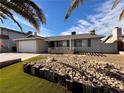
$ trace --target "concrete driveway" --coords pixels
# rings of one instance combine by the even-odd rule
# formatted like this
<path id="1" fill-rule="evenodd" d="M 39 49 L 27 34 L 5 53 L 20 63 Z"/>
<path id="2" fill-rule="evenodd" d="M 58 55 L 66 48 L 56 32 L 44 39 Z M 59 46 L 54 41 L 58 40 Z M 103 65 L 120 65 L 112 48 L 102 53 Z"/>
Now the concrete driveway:
<path id="1" fill-rule="evenodd" d="M 26 59 L 40 55 L 40 54 L 26 53 L 0 53 L 0 62 L 4 62 L 5 61 L 17 59 L 21 58 L 22 61 Z"/>

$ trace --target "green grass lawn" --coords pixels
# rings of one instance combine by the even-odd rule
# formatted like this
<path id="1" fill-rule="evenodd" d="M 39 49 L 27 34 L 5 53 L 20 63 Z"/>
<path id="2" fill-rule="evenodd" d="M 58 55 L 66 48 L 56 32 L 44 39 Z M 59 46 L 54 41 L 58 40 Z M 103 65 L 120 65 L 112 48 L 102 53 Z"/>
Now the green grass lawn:
<path id="1" fill-rule="evenodd" d="M 56 84 L 40 78 L 33 76 L 27 74 L 23 72 L 22 67 L 22 62 L 18 63 L 5 67 L 1 69 L 0 70 L 0 93 L 70 93 L 64 89 L 64 88 L 59 85 Z M 28 60 L 25 61 L 28 62 L 38 60 L 43 58 L 40 55 L 39 57 L 35 57 Z"/>

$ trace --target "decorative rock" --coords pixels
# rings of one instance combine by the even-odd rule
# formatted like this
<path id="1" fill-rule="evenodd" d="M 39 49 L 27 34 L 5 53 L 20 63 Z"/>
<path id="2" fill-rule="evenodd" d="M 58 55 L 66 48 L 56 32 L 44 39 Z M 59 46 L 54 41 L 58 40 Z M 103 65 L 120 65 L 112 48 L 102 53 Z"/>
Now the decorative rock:
<path id="1" fill-rule="evenodd" d="M 54 75 L 55 75 L 53 71 L 49 71 L 48 74 L 47 79 L 50 81 L 55 82 L 55 79 Z"/>
<path id="2" fill-rule="evenodd" d="M 56 61 L 54 57 L 47 57 L 49 58 L 45 61 L 47 62 L 51 62 Z"/>
<path id="3" fill-rule="evenodd" d="M 27 73 L 29 72 L 28 67 L 28 63 L 23 63 L 23 70 L 26 74 Z"/>
<path id="4" fill-rule="evenodd" d="M 44 71 L 44 78 L 48 80 L 49 76 L 48 78 L 49 69 L 45 68 Z"/>
<path id="5" fill-rule="evenodd" d="M 73 81 L 68 79 L 66 79 L 66 89 L 72 91 L 73 85 Z"/>
<path id="6" fill-rule="evenodd" d="M 74 93 L 81 93 L 81 91 L 83 88 L 83 92 L 82 93 L 87 93 L 85 92 L 91 93 L 119 93 L 118 91 L 114 92 L 113 91 L 113 89 L 124 90 L 124 83 L 123 85 L 124 79 L 124 67 L 115 66 L 114 64 L 100 63 L 99 63 L 96 61 L 84 61 L 84 59 L 76 56 L 70 56 L 72 57 L 67 56 L 64 58 L 60 57 L 62 56 L 56 56 L 58 57 L 52 56 L 54 57 L 49 57 L 47 61 L 45 62 L 38 63 L 34 65 L 34 63 L 32 66 L 32 63 L 27 63 L 23 64 L 23 68 L 24 72 L 44 78 L 47 80 L 54 82 L 66 87 L 66 88 Z M 82 89 L 81 90 L 81 86 L 83 86 Z M 124 92 L 119 92 L 122 93 Z M 108 88 L 105 88 L 106 87 Z"/>
<path id="7" fill-rule="evenodd" d="M 83 90 L 82 85 L 82 84 L 76 81 L 73 82 L 72 91 L 74 93 L 82 93 Z"/>
<path id="8" fill-rule="evenodd" d="M 39 77 L 44 78 L 44 68 L 40 68 L 39 71 Z"/>
<path id="9" fill-rule="evenodd" d="M 31 74 L 37 76 L 39 76 L 39 73 L 40 65 L 37 64 L 31 67 Z"/>
<path id="10" fill-rule="evenodd" d="M 31 67 L 36 63 L 24 63 L 23 66 L 24 73 L 25 72 L 29 74 L 31 74 Z"/>
<path id="11" fill-rule="evenodd" d="M 35 75 L 35 65 L 31 67 L 31 75 Z"/>
<path id="12" fill-rule="evenodd" d="M 92 93 L 93 89 L 93 87 L 87 85 L 83 85 L 82 91 L 83 89 L 82 93 Z"/>
<path id="13" fill-rule="evenodd" d="M 65 86 L 66 82 L 65 79 L 65 75 L 61 73 L 59 73 L 58 76 L 58 83 L 63 86 Z"/>

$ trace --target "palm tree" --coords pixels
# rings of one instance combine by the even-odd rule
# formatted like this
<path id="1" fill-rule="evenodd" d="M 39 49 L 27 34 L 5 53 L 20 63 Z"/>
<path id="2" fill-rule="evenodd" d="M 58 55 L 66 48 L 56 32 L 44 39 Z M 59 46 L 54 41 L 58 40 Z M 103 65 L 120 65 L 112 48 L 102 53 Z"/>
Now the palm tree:
<path id="1" fill-rule="evenodd" d="M 0 19 L 3 24 L 4 20 L 4 19 L 8 19 L 9 18 L 13 20 L 19 27 L 22 31 L 22 28 L 16 19 L 15 19 L 13 14 L 14 12 L 20 15 L 28 21 L 29 21 L 30 24 L 33 25 L 34 28 L 38 31 L 39 31 L 41 22 L 42 24 L 46 23 L 46 19 L 44 14 L 42 10 L 31 0 L 0 0 Z"/>
<path id="2" fill-rule="evenodd" d="M 85 1 L 87 0 L 73 0 L 72 3 L 65 16 L 65 20 L 68 19 L 71 14 L 73 10 Z M 115 0 L 114 5 L 113 3 L 112 9 L 113 9 L 122 1 L 120 0 Z M 123 9 L 120 15 L 119 19 L 123 19 L 121 18 L 124 17 L 124 9 Z"/>
<path id="3" fill-rule="evenodd" d="M 120 0 L 115 0 L 114 4 L 113 4 L 112 8 L 113 10 L 116 6 L 117 8 L 117 5 L 122 1 Z M 123 16 L 124 18 L 124 9 L 123 9 L 119 17 L 120 21 L 122 18 Z"/>

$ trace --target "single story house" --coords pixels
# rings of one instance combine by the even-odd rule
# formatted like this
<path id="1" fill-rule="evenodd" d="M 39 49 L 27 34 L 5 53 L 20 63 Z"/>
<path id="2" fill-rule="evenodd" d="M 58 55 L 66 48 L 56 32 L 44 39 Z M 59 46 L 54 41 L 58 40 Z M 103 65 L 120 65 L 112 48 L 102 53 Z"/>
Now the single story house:
<path id="1" fill-rule="evenodd" d="M 17 52 L 29 52 L 42 53 L 46 52 L 51 53 L 75 53 L 88 52 L 92 52 L 109 53 L 117 53 L 118 51 L 118 44 L 119 43 L 115 42 L 106 43 L 106 42 L 108 38 L 103 40 L 100 40 L 104 37 L 103 36 L 97 35 L 93 32 L 86 34 L 76 34 L 76 32 L 72 32 L 72 35 L 59 36 L 49 37 L 42 37 L 36 36 L 32 37 L 24 38 L 15 39 L 17 47 Z M 119 32 L 121 32 L 120 28 L 116 27 L 112 32 L 112 36 L 114 37 L 120 37 L 118 33 Z M 118 38 L 116 38 L 116 40 L 114 41 L 118 41 Z"/>
<path id="2" fill-rule="evenodd" d="M 26 33 L 17 31 L 2 27 L 0 27 L 0 52 L 12 52 L 16 51 L 16 50 L 15 46 L 16 48 L 16 44 L 14 40 L 15 39 L 20 38 L 24 38 L 29 34 Z"/>

